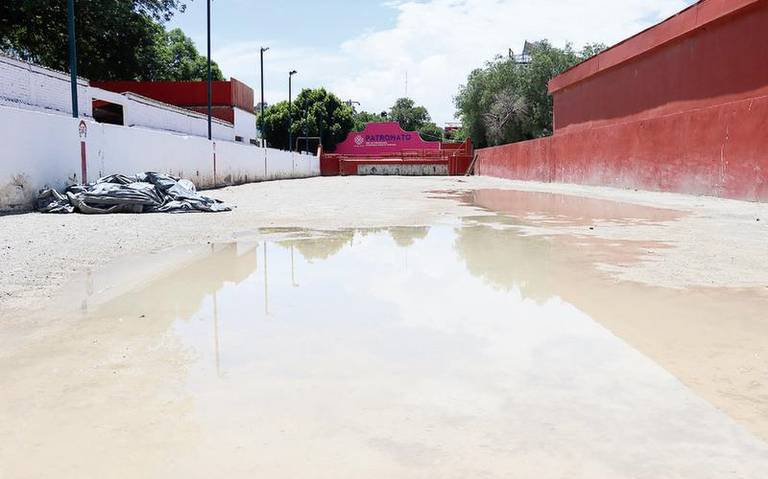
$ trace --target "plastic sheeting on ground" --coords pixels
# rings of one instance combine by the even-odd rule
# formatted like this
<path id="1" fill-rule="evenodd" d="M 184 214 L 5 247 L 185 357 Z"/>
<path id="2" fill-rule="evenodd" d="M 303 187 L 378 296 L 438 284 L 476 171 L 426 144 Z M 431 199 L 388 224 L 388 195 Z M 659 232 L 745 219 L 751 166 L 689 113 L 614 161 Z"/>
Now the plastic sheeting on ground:
<path id="1" fill-rule="evenodd" d="M 63 194 L 53 189 L 42 190 L 38 196 L 37 205 L 38 211 L 48 213 L 71 213 L 78 212 L 86 214 L 178 212 L 214 212 L 231 211 L 230 207 L 218 200 L 199 194 L 191 181 L 153 172 L 149 172 L 133 176 L 113 175 L 102 178 L 91 184 L 70 186 Z"/>

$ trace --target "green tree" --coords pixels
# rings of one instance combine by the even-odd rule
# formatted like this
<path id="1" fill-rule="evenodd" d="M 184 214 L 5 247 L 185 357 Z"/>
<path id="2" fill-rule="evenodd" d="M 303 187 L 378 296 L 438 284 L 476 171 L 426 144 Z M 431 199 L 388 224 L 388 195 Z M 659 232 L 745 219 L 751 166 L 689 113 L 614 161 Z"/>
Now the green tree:
<path id="1" fill-rule="evenodd" d="M 185 9 L 184 0 L 77 0 L 75 4 L 78 59 L 78 73 L 84 77 L 100 80 L 134 79 L 139 80 L 174 79 L 195 79 L 200 77 L 198 69 L 190 66 L 200 64 L 199 54 L 192 55 L 183 34 L 165 31 L 163 24 Z M 67 1 L 61 0 L 5 0 L 0 3 L 0 50 L 7 54 L 57 70 L 68 71 Z M 180 60 L 176 66 L 174 60 Z"/>
<path id="2" fill-rule="evenodd" d="M 144 79 L 151 80 L 191 81 L 207 79 L 207 58 L 199 53 L 191 38 L 185 35 L 181 29 L 176 28 L 167 32 L 163 30 L 159 33 L 156 42 L 156 57 L 153 61 L 157 64 L 157 68 L 151 73 L 151 77 Z M 216 63 L 212 61 L 212 79 L 217 80 L 223 80 L 224 76 Z"/>
<path id="3" fill-rule="evenodd" d="M 424 124 L 417 130 L 422 139 L 428 141 L 442 141 L 444 136 L 444 130 L 438 126 L 433 122 L 428 122 Z"/>
<path id="4" fill-rule="evenodd" d="M 314 136 L 321 137 L 324 148 L 331 150 L 340 142 L 344 140 L 349 132 L 353 130 L 354 124 L 352 108 L 343 102 L 335 95 L 322 88 L 303 90 L 294 101 L 291 108 L 292 124 L 291 132 L 294 139 L 305 136 Z M 288 101 L 283 101 L 270 106 L 264 111 L 264 136 L 270 146 L 283 149 L 288 149 L 288 136 L 289 114 Z M 305 147 L 303 141 L 300 145 L 300 149 Z M 310 149 L 315 147 L 310 143 Z"/>
<path id="5" fill-rule="evenodd" d="M 399 98 L 391 108 L 388 116 L 390 120 L 398 122 L 403 129 L 407 131 L 417 131 L 423 126 L 431 121 L 430 115 L 425 107 L 416 105 L 413 99 L 407 98 Z"/>
<path id="6" fill-rule="evenodd" d="M 363 111 L 361 112 L 354 112 L 353 120 L 354 122 L 354 131 L 362 131 L 367 123 L 377 123 L 389 121 L 387 117 L 387 113 L 383 112 L 379 114 Z"/>
<path id="7" fill-rule="evenodd" d="M 443 137 L 443 130 L 432 121 L 427 109 L 422 106 L 417 106 L 413 100 L 409 98 L 400 98 L 395 103 L 390 110 L 388 116 L 388 120 L 398 122 L 403 129 L 407 131 L 417 131 L 424 140 L 433 141 L 440 141 Z"/>
<path id="8" fill-rule="evenodd" d="M 511 58 L 500 56 L 470 74 L 466 85 L 461 86 L 455 100 L 457 115 L 462 121 L 463 129 L 478 147 L 490 146 L 552 135 L 552 99 L 548 93 L 548 83 L 550 79 L 578 63 L 605 49 L 604 44 L 587 45 L 581 52 L 577 52 L 569 45 L 562 49 L 555 47 L 545 40 L 531 44 L 531 63 L 517 63 Z"/>

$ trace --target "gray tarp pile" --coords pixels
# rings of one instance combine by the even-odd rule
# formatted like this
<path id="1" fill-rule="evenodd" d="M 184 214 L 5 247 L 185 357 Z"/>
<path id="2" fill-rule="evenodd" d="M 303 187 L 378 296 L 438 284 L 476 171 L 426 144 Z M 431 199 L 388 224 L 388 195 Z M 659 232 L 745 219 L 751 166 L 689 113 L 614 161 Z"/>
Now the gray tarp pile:
<path id="1" fill-rule="evenodd" d="M 38 211 L 49 213 L 72 213 L 76 211 L 86 214 L 122 213 L 183 212 L 214 212 L 231 211 L 230 207 L 215 199 L 200 195 L 191 181 L 153 172 L 133 176 L 117 175 L 107 176 L 87 185 L 77 185 L 68 187 L 63 195 L 52 189 L 41 190 L 36 204 Z"/>

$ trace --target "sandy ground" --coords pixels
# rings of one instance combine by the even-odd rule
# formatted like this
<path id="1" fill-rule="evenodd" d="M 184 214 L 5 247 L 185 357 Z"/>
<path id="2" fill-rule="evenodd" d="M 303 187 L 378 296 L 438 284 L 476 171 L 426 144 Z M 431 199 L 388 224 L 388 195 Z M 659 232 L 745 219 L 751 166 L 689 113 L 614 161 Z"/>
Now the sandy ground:
<path id="1" fill-rule="evenodd" d="M 238 207 L 233 212 L 220 214 L 86 216 L 29 214 L 0 217 L 0 361 L 0 367 L 13 409 L 33 408 L 42 429 L 16 428 L 5 433 L 31 437 L 51 437 L 50 425 L 60 420 L 58 397 L 68 399 L 67 405 L 96 417 L 112 415 L 111 401 L 137 401 L 165 380 L 172 381 L 188 364 L 179 358 L 162 358 L 167 348 L 141 342 L 168 327 L 161 321 L 69 321 L 60 306 L 79 301 L 78 287 L 101 283 L 101 277 L 118 284 L 138 281 L 147 292 L 124 296 L 119 290 L 89 292 L 94 297 L 135 307 L 156 293 L 160 298 L 177 297 L 153 290 L 151 274 L 199 249 L 215 248 L 208 244 L 263 239 L 266 228 L 345 229 L 441 225 L 462 225 L 462 239 L 453 246 L 482 245 L 464 250 L 466 267 L 491 283 L 507 287 L 526 277 L 527 294 L 535 298 L 539 291 L 552 291 L 668 372 L 688 388 L 754 435 L 760 449 L 768 440 L 768 306 L 768 205 L 681 195 L 574 186 L 522 183 L 485 177 L 439 178 L 356 177 L 352 178 L 320 178 L 252 184 L 208 192 Z M 707 427 L 695 410 L 683 408 L 678 419 L 706 433 Z M 91 376 L 98 373 L 109 394 L 89 395 Z M 80 423 L 72 418 L 54 442 L 67 443 L 67 430 L 80 431 Z M 156 417 L 171 417 L 170 402 L 162 398 Z M 69 375 L 86 382 L 73 396 Z M 613 372 L 631 385 L 634 375 L 620 368 Z M 51 367 L 52 357 L 64 360 L 66 374 Z M 110 374 L 131 373 L 120 383 Z M 114 437 L 105 424 L 97 433 Z M 664 406 L 662 396 L 645 398 Z M 88 363 L 96 364 L 89 369 L 82 364 L 85 350 Z M 178 434 L 173 420 L 167 434 Z M 343 230 L 337 233 L 343 242 L 348 239 Z M 730 477 L 763 477 L 731 473 Z"/>
<path id="2" fill-rule="evenodd" d="M 627 267 L 606 266 L 616 277 L 667 287 L 768 287 L 768 204 L 763 204 L 672 194 L 629 191 L 603 188 L 516 182 L 486 177 L 450 178 L 336 177 L 251 184 L 214 191 L 209 194 L 238 206 L 234 212 L 219 214 L 86 216 L 28 214 L 0 217 L 0 311 L 4 317 L 28 314 L 43 307 L 75 275 L 98 269 L 117 259 L 163 250 L 174 246 L 241 239 L 256 235 L 261 227 L 302 227 L 323 229 L 407 225 L 429 225 L 446 218 L 476 215 L 476 210 L 465 207 L 440 191 L 470 191 L 489 188 L 552 192 L 677 210 L 686 213 L 679 220 L 663 225 L 647 222 L 629 225 L 595 224 L 591 230 L 582 225 L 531 225 L 532 233 L 589 235 L 612 240 L 627 239 L 666 242 L 674 247 L 659 250 L 644 260 Z"/>

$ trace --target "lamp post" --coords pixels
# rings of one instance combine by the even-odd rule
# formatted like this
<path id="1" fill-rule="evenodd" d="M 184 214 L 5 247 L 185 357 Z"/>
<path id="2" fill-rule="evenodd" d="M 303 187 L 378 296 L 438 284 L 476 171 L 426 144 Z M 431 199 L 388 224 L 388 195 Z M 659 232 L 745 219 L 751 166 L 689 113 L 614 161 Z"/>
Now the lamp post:
<path id="1" fill-rule="evenodd" d="M 208 139 L 212 140 L 212 79 L 211 56 L 211 0 L 207 0 L 207 107 L 208 119 L 207 117 L 208 125 Z"/>
<path id="2" fill-rule="evenodd" d="M 292 144 L 292 79 L 293 75 L 297 74 L 297 70 L 293 70 L 289 72 L 289 105 L 288 112 L 289 118 L 288 116 L 289 121 L 288 126 L 288 141 L 289 151 L 291 152 L 293 151 Z"/>
<path id="3" fill-rule="evenodd" d="M 270 49 L 270 47 L 260 47 L 260 66 L 261 88 L 261 96 L 260 109 L 259 126 L 262 144 L 264 147 L 264 131 L 263 116 L 265 107 L 264 86 L 264 53 Z"/>
<path id="4" fill-rule="evenodd" d="M 75 28 L 74 5 L 74 0 L 67 0 L 68 29 L 69 64 L 70 69 L 71 87 L 72 114 L 74 118 L 79 118 L 77 91 L 77 62 L 76 47 Z"/>

